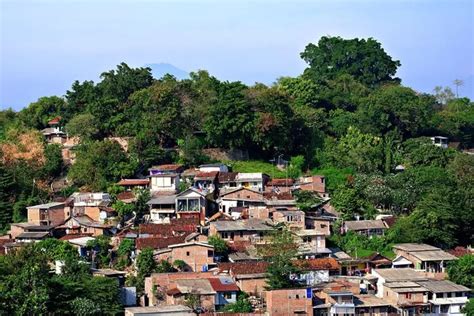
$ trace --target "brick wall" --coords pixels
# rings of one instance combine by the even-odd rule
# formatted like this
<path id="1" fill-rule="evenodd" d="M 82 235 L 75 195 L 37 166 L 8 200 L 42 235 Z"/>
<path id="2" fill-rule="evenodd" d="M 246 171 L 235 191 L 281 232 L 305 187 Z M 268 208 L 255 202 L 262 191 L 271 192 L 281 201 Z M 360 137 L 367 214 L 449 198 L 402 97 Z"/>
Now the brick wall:
<path id="1" fill-rule="evenodd" d="M 173 248 L 172 247 L 172 251 L 161 254 L 156 258 L 159 260 L 166 260 L 172 263 L 177 260 L 182 260 L 187 263 L 186 271 L 190 271 L 197 272 L 202 271 L 202 267 L 207 264 L 214 263 L 213 256 L 209 257 L 208 255 L 208 251 L 211 251 L 213 255 L 213 249 L 208 247 L 197 245 L 192 245 L 188 246 Z"/>
<path id="2" fill-rule="evenodd" d="M 280 316 L 293 315 L 297 313 L 306 313 L 303 315 L 313 315 L 312 299 L 306 297 L 306 289 L 284 289 L 282 290 L 267 291 L 266 294 L 267 311 L 270 315 L 275 316 Z"/>

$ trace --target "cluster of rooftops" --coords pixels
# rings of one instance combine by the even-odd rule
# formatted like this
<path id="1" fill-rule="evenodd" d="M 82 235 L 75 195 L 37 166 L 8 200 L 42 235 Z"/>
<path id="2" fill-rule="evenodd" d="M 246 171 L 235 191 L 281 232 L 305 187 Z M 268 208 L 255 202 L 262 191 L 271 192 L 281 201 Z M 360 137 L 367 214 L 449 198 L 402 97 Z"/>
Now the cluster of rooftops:
<path id="1" fill-rule="evenodd" d="M 375 315 L 433 313 L 456 313 L 467 302 L 470 289 L 445 280 L 447 263 L 458 259 L 455 255 L 427 244 L 399 244 L 392 247 L 396 257 L 389 258 L 377 252 L 364 258 L 353 257 L 341 250 L 327 245 L 326 240 L 332 233 L 332 224 L 340 217 L 331 205 L 329 195 L 326 191 L 324 176 L 313 176 L 296 179 L 272 179 L 264 173 L 235 173 L 223 164 L 210 164 L 186 170 L 181 165 L 164 165 L 150 168 L 148 177 L 143 179 L 124 179 L 117 183 L 125 189 L 115 197 L 101 192 L 74 193 L 67 199 L 28 207 L 28 221 L 24 223 L 13 223 L 8 234 L 0 237 L 0 254 L 5 254 L 17 247 L 47 238 L 57 238 L 68 242 L 78 249 L 78 253 L 93 264 L 93 251 L 86 244 L 101 235 L 110 235 L 113 252 L 124 239 L 133 240 L 132 263 L 144 248 L 152 248 L 155 261 L 182 262 L 177 272 L 153 274 L 145 280 L 145 294 L 137 300 L 141 307 L 126 308 L 126 315 L 183 313 L 183 315 L 196 313 L 183 305 L 189 294 L 197 294 L 203 310 L 212 311 L 235 302 L 239 291 L 248 292 L 255 311 L 266 311 L 273 315 L 304 312 L 309 315 L 345 314 L 356 315 Z M 298 251 L 293 263 L 301 272 L 291 277 L 301 286 L 293 289 L 270 290 L 266 288 L 268 263 L 261 252 L 270 241 L 270 234 L 283 225 L 293 234 Z M 353 232 L 371 237 L 384 235 L 397 218 L 389 216 L 381 216 L 373 220 L 343 221 L 341 233 Z M 142 190 L 149 190 L 148 212 L 140 220 L 133 214 L 121 219 L 112 207 L 114 199 L 133 204 Z M 295 190 L 311 191 L 320 200 L 308 211 L 299 210 L 294 194 Z M 229 253 L 225 256 L 217 252 L 209 241 L 210 236 L 219 236 L 228 245 Z M 94 273 L 112 277 L 123 277 L 130 272 L 96 269 Z M 134 298 L 123 301 L 125 305 L 136 305 Z M 133 291 L 124 286 L 124 291 L 133 296 Z M 155 295 L 158 288 L 161 295 Z"/>

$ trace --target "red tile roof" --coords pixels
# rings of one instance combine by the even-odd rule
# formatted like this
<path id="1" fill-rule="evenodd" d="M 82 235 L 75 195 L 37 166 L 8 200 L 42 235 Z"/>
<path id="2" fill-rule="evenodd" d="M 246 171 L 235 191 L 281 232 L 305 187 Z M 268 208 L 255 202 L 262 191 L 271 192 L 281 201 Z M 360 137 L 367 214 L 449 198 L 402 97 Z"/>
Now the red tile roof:
<path id="1" fill-rule="evenodd" d="M 267 183 L 267 186 L 291 186 L 294 184 L 294 180 L 290 178 L 286 179 L 273 179 Z"/>
<path id="2" fill-rule="evenodd" d="M 238 173 L 236 172 L 220 172 L 218 178 L 220 183 L 221 182 L 231 182 L 235 181 L 236 177 Z"/>
<path id="3" fill-rule="evenodd" d="M 166 236 L 170 236 L 175 235 L 179 233 L 191 233 L 196 231 L 197 229 L 199 219 L 195 220 L 196 219 L 176 219 L 178 220 L 173 220 L 168 224 L 139 224 L 139 234 L 146 234 Z"/>
<path id="4" fill-rule="evenodd" d="M 299 268 L 304 271 L 323 270 L 339 270 L 340 268 L 340 264 L 333 258 L 317 258 L 315 259 L 296 260 L 294 263 Z"/>
<path id="5" fill-rule="evenodd" d="M 167 171 L 173 171 L 177 172 L 179 170 L 183 168 L 183 166 L 179 164 L 165 164 L 163 165 L 155 166 L 151 168 L 151 169 Z"/>
<path id="6" fill-rule="evenodd" d="M 464 247 L 459 246 L 455 248 L 447 251 L 449 253 L 454 256 L 459 257 L 470 254 L 474 254 L 474 252 L 470 250 L 469 249 Z"/>
<path id="7" fill-rule="evenodd" d="M 274 198 L 278 200 L 292 200 L 296 199 L 292 196 L 291 192 L 282 192 L 278 193 L 274 192 L 263 192 L 265 200 L 266 199 L 272 199 Z"/>
<path id="8" fill-rule="evenodd" d="M 153 237 L 137 238 L 136 241 L 136 248 L 140 250 L 141 250 L 145 248 L 160 249 L 164 249 L 171 245 L 182 243 L 184 243 L 185 239 L 185 235 L 181 236 L 161 237 Z"/>
<path id="9" fill-rule="evenodd" d="M 223 283 L 221 282 L 221 278 L 208 278 L 209 281 L 214 291 L 219 292 L 225 292 L 236 291 L 240 291 L 240 288 L 234 283 Z"/>
<path id="10" fill-rule="evenodd" d="M 90 233 L 83 233 L 79 234 L 69 234 L 64 236 L 58 239 L 61 240 L 65 241 L 69 240 L 84 237 L 90 237 L 94 234 Z"/>
<path id="11" fill-rule="evenodd" d="M 217 171 L 211 171 L 209 172 L 199 172 L 195 175 L 195 179 L 206 179 L 213 180 L 218 176 L 219 172 Z"/>
<path id="12" fill-rule="evenodd" d="M 56 116 L 56 117 L 52 119 L 47 123 L 50 125 L 58 124 L 60 122 L 61 118 L 61 116 Z"/>
<path id="13" fill-rule="evenodd" d="M 252 242 L 247 240 L 238 240 L 240 241 L 235 241 L 231 243 L 228 244 L 229 247 L 231 251 L 236 252 L 245 252 L 252 244 Z"/>
<path id="14" fill-rule="evenodd" d="M 131 191 L 125 191 L 118 194 L 117 195 L 117 199 L 122 201 L 125 200 L 130 200 L 135 199 L 135 194 Z"/>
<path id="15" fill-rule="evenodd" d="M 219 263 L 218 267 L 220 271 L 231 271 L 235 275 L 257 274 L 262 273 L 266 273 L 267 269 L 268 269 L 269 263 L 264 261 L 250 261 L 246 262 L 226 263 Z"/>
<path id="16" fill-rule="evenodd" d="M 149 179 L 122 179 L 116 184 L 123 186 L 141 185 L 148 185 L 149 183 Z"/>

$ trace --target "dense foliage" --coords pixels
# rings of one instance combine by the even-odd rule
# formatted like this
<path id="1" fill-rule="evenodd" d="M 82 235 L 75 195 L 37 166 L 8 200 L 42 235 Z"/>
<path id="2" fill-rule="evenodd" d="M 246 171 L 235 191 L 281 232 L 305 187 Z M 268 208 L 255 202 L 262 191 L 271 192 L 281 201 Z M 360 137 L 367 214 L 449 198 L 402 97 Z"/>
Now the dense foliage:
<path id="1" fill-rule="evenodd" d="M 343 39 L 339 37 L 322 37 L 318 43 L 309 44 L 300 55 L 309 65 L 301 76 L 280 78 L 271 87 L 259 83 L 249 86 L 239 82 L 220 81 L 205 71 L 192 72 L 189 79 L 179 80 L 170 75 L 155 79 L 148 68 L 131 68 L 123 62 L 114 69 L 103 73 L 99 82 L 74 82 L 64 97 L 43 97 L 17 113 L 11 110 L 0 111 L 0 229 L 5 230 L 11 221 L 23 221 L 26 215 L 25 207 L 34 203 L 47 202 L 55 193 L 50 184 L 57 178 L 67 178 L 70 186 L 91 190 L 107 190 L 120 178 L 144 175 L 152 164 L 177 162 L 192 166 L 212 160 L 206 156 L 206 149 L 240 150 L 251 159 L 245 162 L 235 161 L 231 163 L 235 171 L 264 172 L 273 177 L 297 177 L 306 173 L 326 175 L 332 205 L 348 220 L 358 216 L 371 219 L 379 213 L 396 214 L 399 218 L 393 241 L 422 241 L 445 247 L 473 242 L 474 207 L 473 174 L 474 157 L 464 154 L 459 150 L 474 147 L 474 105 L 469 99 L 456 97 L 448 87 L 437 87 L 432 94 L 424 94 L 402 85 L 396 75 L 400 62 L 391 58 L 376 39 Z M 61 125 L 70 135 L 79 137 L 80 143 L 72 149 L 77 157 L 72 167 L 61 163 L 59 146 L 46 144 L 37 130 L 48 126 L 48 120 L 61 115 Z M 457 149 L 434 147 L 429 137 L 437 135 L 447 136 Z M 283 171 L 271 163 L 278 156 L 290 162 Z M 146 196 L 142 195 L 133 212 L 140 214 Z M 130 215 L 131 208 L 118 206 L 123 217 Z M 119 137 L 129 143 L 124 147 L 113 140 Z"/>

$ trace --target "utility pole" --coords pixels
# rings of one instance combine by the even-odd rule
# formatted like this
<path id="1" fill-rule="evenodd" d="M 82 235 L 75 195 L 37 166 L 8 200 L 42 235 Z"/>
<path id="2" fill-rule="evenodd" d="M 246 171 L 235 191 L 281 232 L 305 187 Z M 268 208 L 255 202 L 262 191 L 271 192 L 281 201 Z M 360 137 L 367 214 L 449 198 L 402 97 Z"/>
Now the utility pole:
<path id="1" fill-rule="evenodd" d="M 458 88 L 464 84 L 463 80 L 457 79 L 456 78 L 453 82 L 456 87 L 456 98 L 459 98 L 458 89 Z"/>

